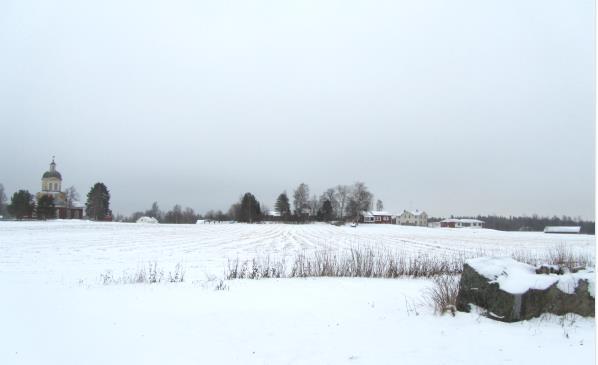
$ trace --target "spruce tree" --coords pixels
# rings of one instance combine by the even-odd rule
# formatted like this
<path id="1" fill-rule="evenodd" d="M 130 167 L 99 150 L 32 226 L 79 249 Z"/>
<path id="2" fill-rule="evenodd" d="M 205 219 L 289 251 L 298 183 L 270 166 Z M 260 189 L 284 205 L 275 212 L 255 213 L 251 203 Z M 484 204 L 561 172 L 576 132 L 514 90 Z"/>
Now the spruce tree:
<path id="1" fill-rule="evenodd" d="M 318 212 L 318 218 L 323 221 L 328 222 L 332 220 L 333 218 L 333 209 L 332 204 L 329 200 L 325 200 L 322 205 Z"/>
<path id="2" fill-rule="evenodd" d="M 289 214 L 290 216 L 290 205 L 288 197 L 285 191 L 278 196 L 278 197 L 275 204 L 275 210 L 282 216 L 280 217 L 286 218 Z"/>
<path id="3" fill-rule="evenodd" d="M 31 217 L 35 206 L 34 201 L 33 195 L 26 190 L 20 190 L 14 193 L 11 199 L 11 203 L 8 207 L 8 212 L 19 220 L 25 217 Z"/>
<path id="4" fill-rule="evenodd" d="M 86 213 L 89 218 L 96 220 L 101 220 L 108 216 L 110 211 L 109 206 L 110 195 L 108 189 L 103 183 L 99 182 L 92 187 L 87 195 L 86 209 Z"/>
<path id="5" fill-rule="evenodd" d="M 0 216 L 4 216 L 6 209 L 6 197 L 4 187 L 0 182 Z"/>
<path id="6" fill-rule="evenodd" d="M 248 192 L 242 197 L 240 205 L 239 218 L 238 220 L 241 222 L 245 222 L 252 223 L 260 220 L 261 216 L 260 204 L 256 199 L 254 195 Z"/>
<path id="7" fill-rule="evenodd" d="M 39 197 L 37 201 L 37 205 L 36 210 L 38 220 L 39 219 L 43 219 L 54 218 L 56 217 L 54 199 L 52 195 L 46 195 L 44 194 Z"/>

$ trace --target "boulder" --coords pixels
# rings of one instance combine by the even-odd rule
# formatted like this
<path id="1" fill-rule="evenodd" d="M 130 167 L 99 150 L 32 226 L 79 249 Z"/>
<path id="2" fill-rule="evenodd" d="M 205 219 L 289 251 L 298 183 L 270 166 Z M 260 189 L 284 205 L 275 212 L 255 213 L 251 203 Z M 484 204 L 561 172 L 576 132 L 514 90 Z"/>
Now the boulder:
<path id="1" fill-rule="evenodd" d="M 529 319 L 548 313 L 560 315 L 568 313 L 574 313 L 584 316 L 595 316 L 594 308 L 595 304 L 594 291 L 595 276 L 593 272 L 586 270 L 580 270 L 574 273 L 569 272 L 553 265 L 544 265 L 538 268 L 504 257 L 484 257 L 466 261 L 462 273 L 457 301 L 457 310 L 470 312 L 470 304 L 474 304 L 486 310 L 489 317 L 506 322 L 510 322 Z"/>

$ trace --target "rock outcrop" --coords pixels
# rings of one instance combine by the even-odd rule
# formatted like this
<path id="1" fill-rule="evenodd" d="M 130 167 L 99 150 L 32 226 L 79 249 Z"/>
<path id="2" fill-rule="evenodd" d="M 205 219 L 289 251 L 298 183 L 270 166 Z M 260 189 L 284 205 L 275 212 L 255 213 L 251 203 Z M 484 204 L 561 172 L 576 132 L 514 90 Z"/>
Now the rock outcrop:
<path id="1" fill-rule="evenodd" d="M 530 319 L 548 313 L 560 315 L 568 313 L 574 313 L 584 316 L 594 316 L 595 308 L 594 288 L 595 276 L 593 272 L 583 270 L 573 273 L 553 265 L 547 265 L 536 268 L 530 265 L 518 262 L 510 258 L 490 258 L 486 257 L 469 260 L 465 263 L 461 279 L 457 302 L 457 310 L 469 312 L 471 303 L 486 310 L 489 317 L 506 322 Z"/>

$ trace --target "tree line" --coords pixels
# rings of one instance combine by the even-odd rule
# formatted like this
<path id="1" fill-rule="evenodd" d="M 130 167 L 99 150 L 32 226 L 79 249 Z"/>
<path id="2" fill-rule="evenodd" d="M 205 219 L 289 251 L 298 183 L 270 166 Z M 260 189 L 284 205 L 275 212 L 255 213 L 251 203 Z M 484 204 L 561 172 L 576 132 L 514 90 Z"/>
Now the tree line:
<path id="1" fill-rule="evenodd" d="M 374 205 L 374 196 L 363 182 L 357 182 L 352 185 L 339 185 L 329 188 L 319 195 L 311 194 L 308 184 L 304 183 L 299 184 L 290 197 L 286 191 L 281 192 L 276 199 L 273 216 L 265 203 L 260 203 L 254 194 L 248 192 L 242 195 L 237 202 L 233 203 L 226 212 L 219 210 L 210 210 L 203 215 L 197 214 L 190 208 L 183 209 L 177 204 L 172 209 L 165 212 L 161 211 L 157 202 L 153 203 L 149 210 L 135 212 L 127 217 L 119 215 L 115 219 L 119 221 L 134 222 L 144 216 L 152 217 L 163 223 L 196 223 L 197 220 L 202 219 L 209 221 L 234 221 L 252 223 L 268 220 L 273 220 L 294 223 L 313 221 L 336 221 L 357 220 L 361 211 L 366 210 L 371 210 Z M 375 207 L 380 210 L 384 208 L 381 200 L 376 200 Z"/>
<path id="2" fill-rule="evenodd" d="M 581 233 L 590 234 L 595 234 L 595 221 L 586 221 L 579 217 L 574 218 L 566 215 L 561 217 L 555 216 L 550 217 L 540 216 L 535 214 L 531 216 L 510 216 L 488 215 L 485 216 L 479 215 L 475 217 L 457 217 L 451 216 L 451 218 L 473 218 L 484 221 L 485 228 L 507 231 L 543 231 L 546 226 L 581 226 Z M 438 222 L 443 218 L 429 218 L 428 222 Z"/>
<path id="3" fill-rule="evenodd" d="M 238 202 L 231 206 L 227 214 L 217 213 L 240 222 L 257 222 L 263 220 L 272 220 L 297 223 L 311 221 L 321 221 L 325 222 L 338 221 L 354 221 L 358 220 L 360 212 L 372 209 L 374 197 L 364 182 L 356 182 L 352 185 L 337 185 L 327 189 L 319 195 L 311 193 L 309 185 L 305 183 L 299 184 L 290 197 L 285 190 L 277 196 L 274 206 L 273 214 L 264 204 L 260 204 L 254 195 L 248 192 L 241 197 Z M 376 204 L 376 208 L 383 209 L 383 202 L 379 199 Z"/>
<path id="4" fill-rule="evenodd" d="M 177 204 L 171 209 L 165 212 L 162 211 L 159 207 L 158 202 L 153 202 L 150 209 L 143 211 L 137 211 L 127 217 L 122 215 L 116 215 L 115 220 L 123 222 L 135 222 L 142 217 L 148 217 L 155 218 L 159 223 L 180 224 L 194 224 L 202 217 L 191 208 L 187 207 L 183 209 L 181 205 Z"/>
<path id="5" fill-rule="evenodd" d="M 383 210 L 384 206 L 381 200 L 374 201 L 374 196 L 363 182 L 357 182 L 352 185 L 337 185 L 327 189 L 319 195 L 311 194 L 309 186 L 304 183 L 299 184 L 290 196 L 285 190 L 277 196 L 274 207 L 275 215 L 250 192 L 245 193 L 225 212 L 218 210 L 210 210 L 202 215 L 197 213 L 191 208 L 177 204 L 171 209 L 165 212 L 160 209 L 158 203 L 154 202 L 148 210 L 135 212 L 129 216 L 117 215 L 114 220 L 125 222 L 134 222 L 141 217 L 146 216 L 156 218 L 160 223 L 192 224 L 203 218 L 208 221 L 233 221 L 253 223 L 268 220 L 296 223 L 311 221 L 356 221 L 361 211 L 370 210 L 375 206 L 376 210 Z M 595 234 L 595 222 L 566 216 L 541 217 L 535 214 L 531 216 L 517 216 L 479 215 L 474 218 L 484 221 L 486 228 L 507 231 L 541 231 L 547 226 L 581 226 L 581 233 Z M 0 182 L 0 217 L 22 219 L 27 218 L 48 219 L 56 217 L 54 197 L 49 194 L 41 194 L 37 197 L 26 190 L 22 189 L 14 193 L 8 203 L 4 187 Z M 110 207 L 110 193 L 105 184 L 98 182 L 91 187 L 86 197 L 85 210 L 87 218 L 95 220 L 112 220 L 112 214 Z M 71 208 L 80 200 L 77 190 L 72 186 L 65 190 L 66 207 Z M 443 218 L 429 217 L 429 222 L 439 221 Z"/>

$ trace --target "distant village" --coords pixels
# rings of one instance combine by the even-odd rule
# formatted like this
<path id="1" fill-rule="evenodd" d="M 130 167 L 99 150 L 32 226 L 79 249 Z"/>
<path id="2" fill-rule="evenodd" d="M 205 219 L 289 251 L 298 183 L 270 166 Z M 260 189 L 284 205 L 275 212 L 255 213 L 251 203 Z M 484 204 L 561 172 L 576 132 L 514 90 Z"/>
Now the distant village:
<path id="1" fill-rule="evenodd" d="M 78 192 L 72 186 L 63 190 L 61 173 L 56 169 L 56 163 L 53 157 L 48 170 L 43 173 L 41 180 L 41 190 L 34 195 L 25 190 L 20 190 L 12 195 L 10 204 L 6 204 L 6 197 L 0 183 L 0 219 L 86 219 L 104 221 L 170 223 L 177 224 L 239 222 L 255 223 L 264 222 L 296 223 L 325 222 L 336 224 L 349 224 L 355 227 L 359 224 L 390 224 L 408 226 L 436 228 L 489 228 L 502 230 L 541 231 L 548 233 L 587 233 L 594 234 L 594 223 L 568 217 L 502 217 L 498 216 L 476 217 L 438 218 L 430 217 L 427 212 L 417 209 L 393 213 L 383 210 L 383 202 L 379 199 L 374 203 L 374 196 L 363 182 L 358 182 L 352 185 L 339 185 L 328 189 L 319 196 L 311 195 L 307 184 L 301 183 L 292 194 L 293 211 L 291 206 L 290 198 L 285 191 L 277 197 L 274 209 L 268 209 L 250 193 L 244 194 L 239 202 L 232 204 L 228 212 L 210 210 L 204 214 L 196 214 L 194 210 L 176 205 L 169 211 L 162 212 L 155 201 L 150 210 L 135 212 L 128 217 L 121 215 L 114 216 L 109 208 L 110 195 L 107 187 L 102 183 L 96 183 L 87 195 L 86 204 L 81 203 Z M 374 204 L 377 209 L 371 209 Z"/>

